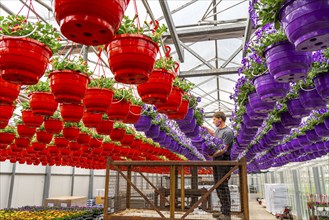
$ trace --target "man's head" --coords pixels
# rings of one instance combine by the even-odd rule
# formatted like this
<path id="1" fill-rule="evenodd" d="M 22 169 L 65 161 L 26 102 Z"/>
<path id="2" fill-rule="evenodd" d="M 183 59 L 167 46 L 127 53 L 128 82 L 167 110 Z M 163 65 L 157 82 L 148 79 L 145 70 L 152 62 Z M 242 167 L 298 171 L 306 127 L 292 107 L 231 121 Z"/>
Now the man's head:
<path id="1" fill-rule="evenodd" d="M 224 112 L 218 111 L 220 112 L 215 112 L 213 116 L 213 124 L 217 127 L 224 126 L 225 124 L 226 118 L 226 114 L 225 116 Z"/>

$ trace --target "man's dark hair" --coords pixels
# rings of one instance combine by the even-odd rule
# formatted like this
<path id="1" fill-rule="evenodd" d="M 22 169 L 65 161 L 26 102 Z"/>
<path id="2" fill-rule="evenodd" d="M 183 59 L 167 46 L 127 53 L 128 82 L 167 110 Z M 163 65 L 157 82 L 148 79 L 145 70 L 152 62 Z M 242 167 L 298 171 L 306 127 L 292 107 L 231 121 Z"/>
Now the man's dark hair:
<path id="1" fill-rule="evenodd" d="M 219 119 L 220 117 L 225 123 L 226 119 L 226 116 L 224 112 L 220 111 L 219 112 L 215 112 L 213 116 L 214 117 Z"/>

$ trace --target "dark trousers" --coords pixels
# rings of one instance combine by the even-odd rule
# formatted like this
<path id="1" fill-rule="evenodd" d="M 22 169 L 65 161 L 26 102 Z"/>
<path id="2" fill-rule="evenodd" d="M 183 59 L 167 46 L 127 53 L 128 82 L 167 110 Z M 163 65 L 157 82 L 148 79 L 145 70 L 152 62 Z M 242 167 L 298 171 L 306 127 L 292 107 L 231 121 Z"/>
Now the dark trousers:
<path id="1" fill-rule="evenodd" d="M 216 190 L 218 197 L 221 203 L 221 212 L 225 215 L 229 216 L 231 212 L 231 204 L 230 193 L 228 185 L 228 182 L 229 178 L 228 178 L 217 187 Z M 231 168 L 231 166 L 213 166 L 213 170 L 214 184 L 215 184 L 227 174 Z M 220 157 L 216 157 L 213 159 L 217 161 L 220 160 L 230 160 L 230 156 L 218 156 Z"/>

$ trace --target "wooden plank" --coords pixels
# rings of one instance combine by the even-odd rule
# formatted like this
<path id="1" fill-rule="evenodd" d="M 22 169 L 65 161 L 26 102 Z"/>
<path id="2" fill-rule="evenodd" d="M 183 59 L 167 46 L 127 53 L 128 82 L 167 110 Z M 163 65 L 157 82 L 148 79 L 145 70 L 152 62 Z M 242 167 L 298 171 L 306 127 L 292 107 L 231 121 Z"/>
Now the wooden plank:
<path id="1" fill-rule="evenodd" d="M 175 181 L 175 168 L 176 168 L 175 166 L 171 166 L 170 169 L 170 218 L 175 218 L 175 190 L 176 192 L 175 184 L 176 186 Z"/>
<path id="2" fill-rule="evenodd" d="M 246 165 L 246 160 L 244 157 L 239 161 L 241 161 L 241 165 L 239 166 L 240 184 L 242 197 L 240 194 L 241 200 L 241 208 L 244 214 L 244 218 L 245 220 L 249 220 L 249 216 L 248 193 L 247 172 Z"/>
<path id="3" fill-rule="evenodd" d="M 131 173 L 132 167 L 130 166 L 128 166 L 127 173 L 127 177 L 129 181 L 129 182 L 127 181 L 126 199 L 126 208 L 128 209 L 130 208 L 131 198 L 131 184 L 128 183 L 131 182 Z"/>
<path id="4" fill-rule="evenodd" d="M 133 216 L 110 216 L 109 220 L 177 220 L 177 218 L 170 218 L 162 217 L 164 218 L 156 217 L 149 217 Z M 188 220 L 205 220 L 203 219 L 185 219 Z"/>
<path id="5" fill-rule="evenodd" d="M 184 211 L 185 207 L 185 179 L 184 168 L 182 165 L 181 170 L 181 210 Z"/>
<path id="6" fill-rule="evenodd" d="M 237 161 L 112 161 L 111 163 L 112 165 L 121 166 L 169 166 L 173 166 L 171 165 L 178 166 L 189 166 L 194 167 L 198 166 L 203 167 L 210 167 L 216 165 L 228 165 L 232 166 L 239 165 L 242 163 L 240 161 L 236 162 Z"/>

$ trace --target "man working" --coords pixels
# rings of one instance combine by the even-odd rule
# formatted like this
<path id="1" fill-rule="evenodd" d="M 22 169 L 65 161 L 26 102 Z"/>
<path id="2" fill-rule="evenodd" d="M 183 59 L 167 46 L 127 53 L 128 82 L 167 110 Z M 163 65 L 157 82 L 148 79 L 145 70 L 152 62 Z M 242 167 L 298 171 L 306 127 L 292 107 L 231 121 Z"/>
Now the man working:
<path id="1" fill-rule="evenodd" d="M 218 128 L 214 131 L 212 130 L 206 127 L 206 128 L 211 135 L 222 140 L 223 146 L 224 147 L 217 151 L 213 155 L 209 155 L 215 160 L 231 160 L 230 155 L 234 139 L 234 134 L 231 128 L 230 128 L 225 124 L 226 118 L 225 114 L 222 112 L 215 112 L 213 116 L 213 124 Z M 216 190 L 218 196 L 221 203 L 221 215 L 214 216 L 220 219 L 225 220 L 231 220 L 230 214 L 231 202 L 230 197 L 230 193 L 228 183 L 229 178 L 227 178 Z M 213 169 L 214 182 L 215 184 L 226 175 L 231 168 L 231 166 L 214 166 Z"/>

